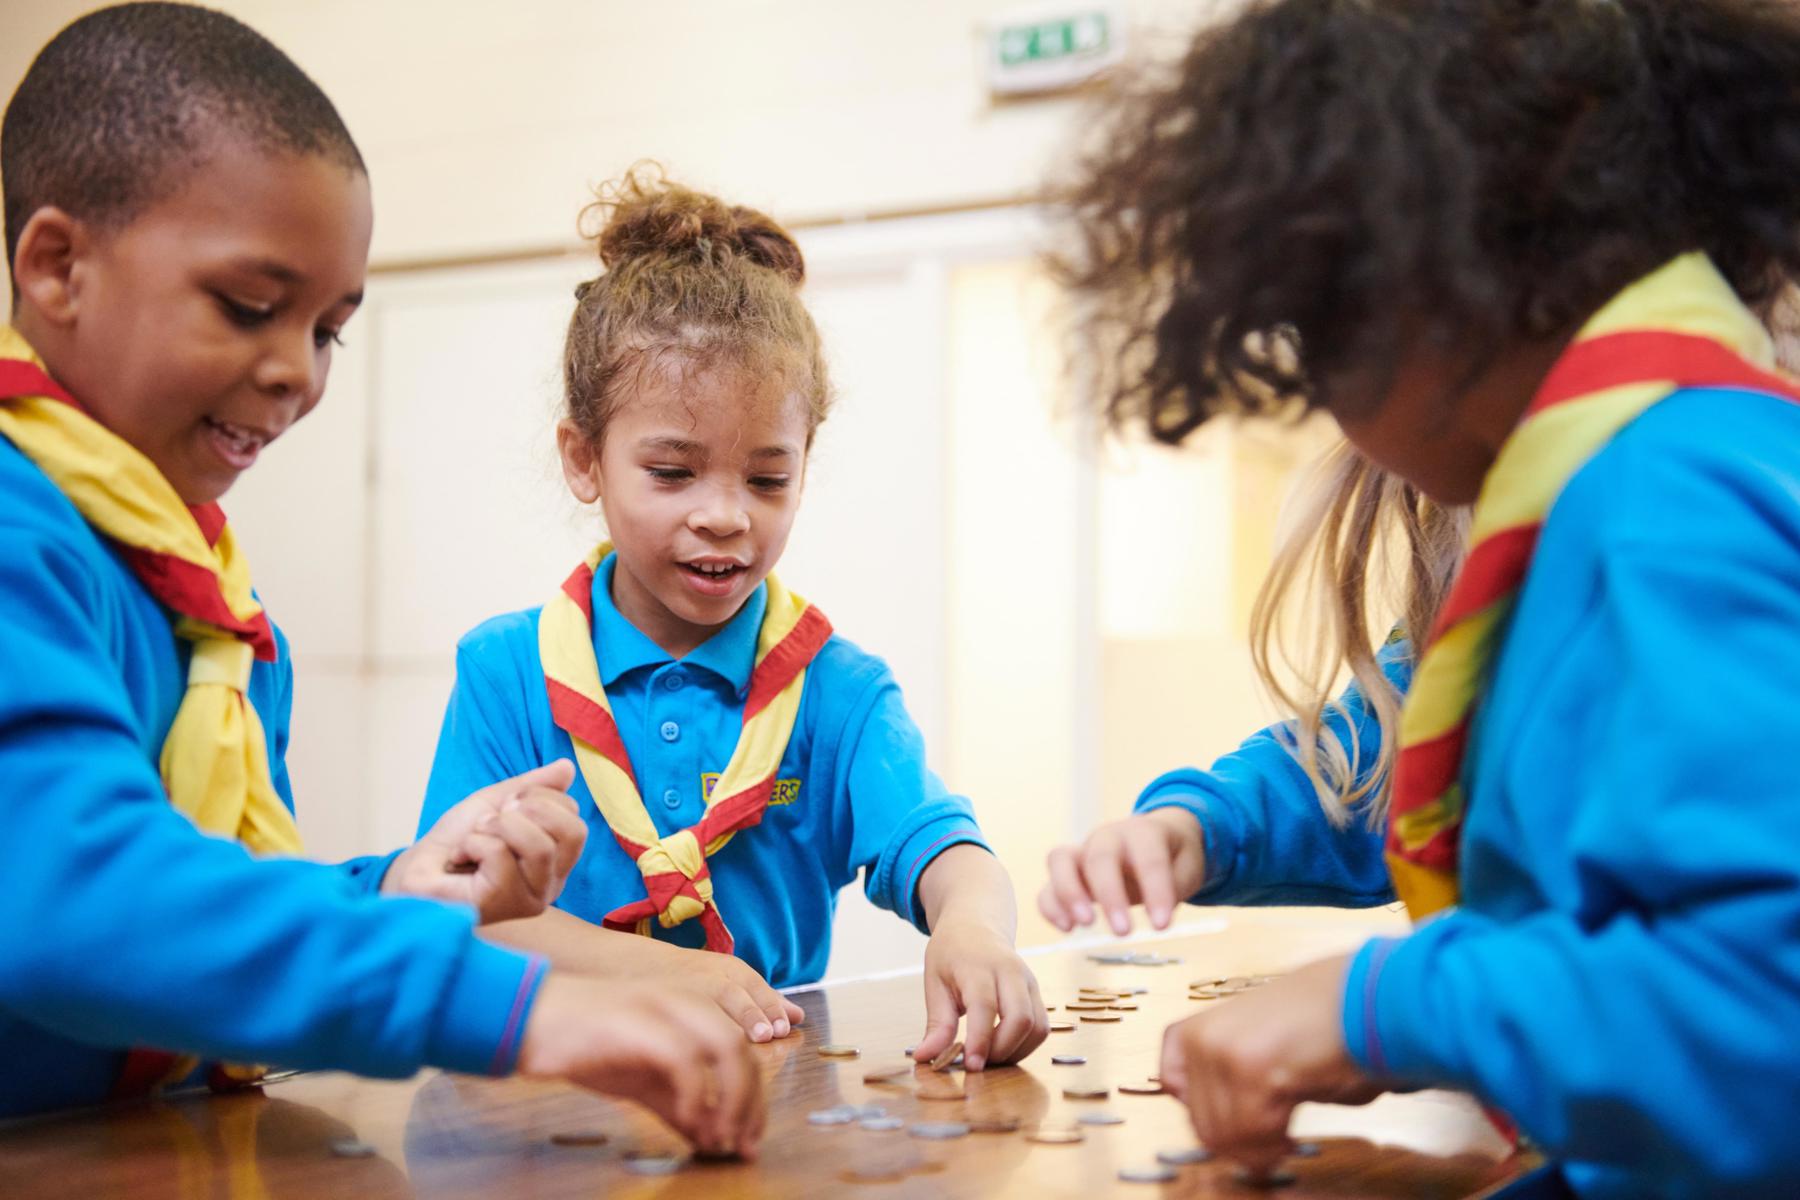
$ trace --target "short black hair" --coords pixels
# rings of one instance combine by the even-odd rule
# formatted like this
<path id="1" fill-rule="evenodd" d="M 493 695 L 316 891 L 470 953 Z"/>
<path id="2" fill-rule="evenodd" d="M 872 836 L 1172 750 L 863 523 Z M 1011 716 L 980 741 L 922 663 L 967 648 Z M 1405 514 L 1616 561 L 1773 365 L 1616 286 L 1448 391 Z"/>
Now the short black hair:
<path id="1" fill-rule="evenodd" d="M 1354 404 L 1358 390 L 1330 384 L 1384 366 L 1421 341 L 1465 353 L 1473 365 L 1505 344 L 1555 339 L 1630 283 L 1683 251 L 1705 250 L 1745 301 L 1764 313 L 1800 278 L 1800 7 L 1791 0 L 1254 0 L 1199 34 L 1184 59 L 1116 94 L 1067 198 L 1075 218 L 1074 250 L 1057 265 L 1081 296 L 1108 375 L 1101 390 L 1113 418 L 1173 444 L 1217 413 L 1267 414 Z"/>
<path id="2" fill-rule="evenodd" d="M 359 172 L 366 172 L 360 153 L 334 106 L 317 85 L 278 48 L 242 22 L 214 10 L 177 3 L 126 3 L 83 16 L 59 32 L 37 56 L 6 108 L 0 131 L 0 171 L 3 175 L 6 249 L 9 266 L 26 222 L 37 209 L 54 205 L 81 219 L 115 227 L 179 188 L 187 173 L 205 161 L 208 146 L 222 134 L 240 137 L 261 150 L 324 156 Z"/>

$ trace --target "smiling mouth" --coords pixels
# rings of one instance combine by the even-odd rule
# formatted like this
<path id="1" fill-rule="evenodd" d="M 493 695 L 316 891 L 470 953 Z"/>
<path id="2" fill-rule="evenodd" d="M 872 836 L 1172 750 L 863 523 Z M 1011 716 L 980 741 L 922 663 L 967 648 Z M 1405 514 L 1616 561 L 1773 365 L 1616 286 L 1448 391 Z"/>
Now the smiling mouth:
<path id="1" fill-rule="evenodd" d="M 682 569 L 700 578 L 717 581 L 729 578 L 746 570 L 742 565 L 730 563 L 682 563 Z"/>
<path id="2" fill-rule="evenodd" d="M 236 425 L 211 417 L 204 417 L 203 422 L 224 440 L 233 449 L 244 455 L 253 455 L 265 446 L 272 438 L 263 432 Z"/>

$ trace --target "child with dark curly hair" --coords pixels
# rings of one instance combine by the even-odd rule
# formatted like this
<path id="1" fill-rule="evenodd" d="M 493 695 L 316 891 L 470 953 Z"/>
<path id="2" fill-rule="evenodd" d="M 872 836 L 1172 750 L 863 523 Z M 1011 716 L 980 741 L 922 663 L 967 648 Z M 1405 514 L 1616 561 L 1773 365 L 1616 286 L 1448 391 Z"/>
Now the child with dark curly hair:
<path id="1" fill-rule="evenodd" d="M 1171 843 L 1137 850 L 1229 903 L 1231 870 L 1322 839 L 1381 843 L 1396 892 L 1423 922 L 1410 937 L 1377 940 L 1170 1028 L 1162 1072 L 1209 1146 L 1265 1170 L 1285 1152 L 1291 1110 L 1303 1100 L 1361 1102 L 1395 1086 L 1465 1088 L 1516 1120 L 1583 1196 L 1793 1195 L 1800 1186 L 1800 1145 L 1789 1128 L 1800 1101 L 1800 792 L 1787 751 L 1800 740 L 1800 389 L 1776 368 L 1768 326 L 1800 270 L 1800 7 L 1775 0 L 1266 0 L 1201 35 L 1172 75 L 1121 101 L 1074 197 L 1082 238 L 1067 271 L 1125 368 L 1108 391 L 1112 415 L 1174 443 L 1215 415 L 1328 410 L 1361 453 L 1443 505 L 1473 504 L 1467 554 L 1413 665 L 1390 786 L 1363 791 L 1387 809 L 1381 830 L 1240 788 L 1169 797 L 1189 818 Z"/>

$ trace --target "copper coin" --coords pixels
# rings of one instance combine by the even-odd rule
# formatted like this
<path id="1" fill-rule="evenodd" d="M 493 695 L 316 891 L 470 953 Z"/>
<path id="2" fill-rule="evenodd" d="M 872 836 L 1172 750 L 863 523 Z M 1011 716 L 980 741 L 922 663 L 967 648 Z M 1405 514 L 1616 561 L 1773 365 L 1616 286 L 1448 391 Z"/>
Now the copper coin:
<path id="1" fill-rule="evenodd" d="M 828 1044 L 820 1047 L 818 1053 L 821 1057 L 838 1058 L 855 1058 L 860 1056 L 860 1049 L 854 1046 L 839 1044 Z"/>
<path id="2" fill-rule="evenodd" d="M 1133 1012 L 1138 1011 L 1139 1006 L 1135 1003 L 1115 1003 L 1107 1005 L 1107 1008 L 1112 1011 L 1125 1012 Z"/>
<path id="3" fill-rule="evenodd" d="M 956 1041 L 946 1048 L 930 1061 L 929 1065 L 933 1071 L 943 1071 L 951 1065 L 963 1051 L 963 1045 L 962 1041 Z"/>
<path id="4" fill-rule="evenodd" d="M 563 1131 L 553 1134 L 549 1139 L 552 1144 L 568 1146 L 594 1146 L 606 1144 L 609 1139 L 607 1134 L 598 1130 L 586 1129 L 580 1130 Z"/>
<path id="5" fill-rule="evenodd" d="M 1105 1003 L 1091 1002 L 1077 1002 L 1064 1005 L 1065 1010 L 1071 1012 L 1086 1012 L 1103 1011 L 1106 1007 Z"/>
<path id="6" fill-rule="evenodd" d="M 967 1122 L 971 1133 L 980 1134 L 1009 1134 L 1019 1131 L 1021 1124 L 1018 1118 L 992 1118 L 990 1119 L 972 1119 Z"/>
<path id="7" fill-rule="evenodd" d="M 1159 1081 L 1142 1083 L 1120 1084 L 1117 1089 L 1121 1094 L 1140 1095 L 1159 1095 L 1164 1094 L 1165 1090 Z"/>
<path id="8" fill-rule="evenodd" d="M 1080 1130 L 1072 1128 L 1045 1128 L 1041 1127 L 1025 1134 L 1027 1140 L 1039 1144 L 1060 1145 L 1075 1144 L 1084 1141 L 1084 1135 Z"/>
<path id="9" fill-rule="evenodd" d="M 1075 1030 L 1076 1026 L 1074 1022 L 1052 1022 L 1049 1026 L 1049 1032 L 1056 1033 L 1071 1032 Z"/>
<path id="10" fill-rule="evenodd" d="M 1078 1100 L 1106 1099 L 1109 1094 L 1109 1089 L 1102 1087 L 1091 1087 L 1073 1086 L 1064 1088 L 1062 1094 L 1065 1099 Z"/>
<path id="11" fill-rule="evenodd" d="M 1103 1023 L 1118 1022 L 1123 1019 L 1116 1013 L 1102 1012 L 1084 1013 L 1080 1016 L 1081 1021 Z"/>

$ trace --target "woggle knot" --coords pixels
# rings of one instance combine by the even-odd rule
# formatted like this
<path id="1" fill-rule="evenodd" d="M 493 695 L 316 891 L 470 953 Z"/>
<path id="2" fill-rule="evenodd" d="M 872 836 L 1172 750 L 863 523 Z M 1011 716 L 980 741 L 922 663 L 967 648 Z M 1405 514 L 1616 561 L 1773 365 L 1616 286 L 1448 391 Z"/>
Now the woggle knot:
<path id="1" fill-rule="evenodd" d="M 657 920 L 664 928 L 672 928 L 705 912 L 712 903 L 713 884 L 702 847 L 691 830 L 683 830 L 649 845 L 636 861 L 644 879 L 649 900 L 657 908 Z"/>
<path id="2" fill-rule="evenodd" d="M 188 676 L 188 685 L 223 685 L 243 695 L 248 688 L 255 659 L 255 650 L 249 643 L 234 638 L 210 637 L 194 642 Z"/>

